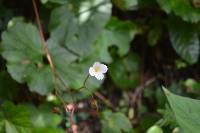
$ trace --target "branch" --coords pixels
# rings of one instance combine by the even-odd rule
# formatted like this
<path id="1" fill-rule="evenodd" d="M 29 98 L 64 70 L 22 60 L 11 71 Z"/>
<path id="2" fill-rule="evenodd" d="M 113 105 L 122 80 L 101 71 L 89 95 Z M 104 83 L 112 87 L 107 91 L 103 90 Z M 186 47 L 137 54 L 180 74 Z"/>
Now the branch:
<path id="1" fill-rule="evenodd" d="M 44 51 L 49 64 L 50 64 L 50 67 L 53 74 L 54 79 L 54 83 L 57 80 L 59 80 L 66 88 L 65 84 L 59 76 L 56 71 L 55 65 L 53 63 L 52 58 L 48 49 L 48 45 L 46 41 L 45 40 L 44 33 L 40 19 L 40 17 L 38 11 L 37 5 L 35 0 L 32 0 L 34 11 L 36 17 L 36 21 L 39 29 L 40 38 L 42 42 L 42 46 Z M 77 133 L 77 126 L 76 128 L 74 127 L 75 125 L 72 118 L 73 118 L 75 108 L 74 107 L 72 111 L 70 111 L 66 105 L 67 105 L 64 100 L 59 94 L 58 87 L 57 89 L 56 84 L 54 84 L 55 90 L 55 94 L 60 100 L 62 104 L 65 111 L 66 112 L 70 112 L 70 122 L 71 128 L 73 132 L 73 133 Z"/>
<path id="2" fill-rule="evenodd" d="M 55 74 L 53 75 L 57 75 L 55 73 L 55 67 L 52 61 L 52 59 L 48 49 L 48 46 L 45 40 L 43 29 L 40 21 L 40 18 L 37 7 L 35 0 L 32 0 L 33 5 L 36 18 L 36 20 L 39 30 L 40 37 L 42 42 L 42 45 L 48 61 L 52 70 L 52 72 Z"/>
<path id="3" fill-rule="evenodd" d="M 113 111 L 116 111 L 115 106 L 104 96 L 100 93 L 98 92 L 93 93 L 96 95 L 94 96 L 96 96 L 101 100 L 105 103 L 104 104 L 111 108 Z"/>
<path id="4" fill-rule="evenodd" d="M 133 104 L 134 106 L 137 102 L 138 101 L 141 99 L 141 94 L 143 93 L 144 87 L 148 86 L 153 83 L 156 79 L 154 76 L 153 78 L 152 78 L 148 80 L 143 84 L 137 87 L 136 88 L 132 97 Z"/>

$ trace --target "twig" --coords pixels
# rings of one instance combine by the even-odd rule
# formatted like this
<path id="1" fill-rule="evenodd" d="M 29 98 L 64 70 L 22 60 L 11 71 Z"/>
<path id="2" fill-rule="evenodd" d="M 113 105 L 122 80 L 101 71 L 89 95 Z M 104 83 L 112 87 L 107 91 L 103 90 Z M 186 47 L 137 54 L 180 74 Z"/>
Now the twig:
<path id="1" fill-rule="evenodd" d="M 85 79 L 82 86 L 76 90 L 80 91 L 82 89 L 86 88 L 86 83 L 90 76 L 88 75 L 90 74 L 88 74 Z"/>
<path id="2" fill-rule="evenodd" d="M 101 100 L 105 103 L 103 104 L 105 104 L 109 107 L 114 111 L 116 111 L 115 107 L 109 100 L 104 97 L 106 96 L 104 96 L 100 93 L 98 92 L 93 93 L 96 95 L 94 96 L 96 96 Z"/>
<path id="3" fill-rule="evenodd" d="M 39 29 L 39 32 L 42 43 L 43 48 L 46 55 L 48 61 L 50 65 L 51 70 L 53 74 L 54 80 L 55 83 L 57 79 L 62 83 L 63 83 L 65 87 L 65 84 L 59 76 L 56 71 L 55 65 L 53 63 L 52 58 L 48 49 L 48 46 L 46 41 L 45 40 L 44 33 L 40 19 L 40 17 L 38 11 L 37 5 L 35 0 L 32 0 L 34 11 L 36 17 L 36 21 Z M 56 83 L 54 84 L 55 86 L 55 93 L 56 95 L 60 100 L 63 105 L 63 107 L 65 111 L 65 112 L 69 111 L 68 107 L 65 105 L 67 105 L 64 100 L 59 94 L 58 88 L 56 87 Z M 73 124 L 74 126 L 73 119 L 71 119 L 71 116 L 72 118 L 74 114 L 74 110 L 73 110 L 70 115 L 70 123 L 72 130 L 73 131 L 74 131 L 73 128 L 74 130 Z M 74 132 L 72 133 L 76 133 L 78 132 Z"/>
<path id="4" fill-rule="evenodd" d="M 98 98 L 104 102 L 104 104 L 105 104 L 109 107 L 114 111 L 116 111 L 116 110 L 113 104 L 100 93 L 99 92 L 95 92 L 94 95 L 98 97 Z M 90 74 L 88 74 L 83 83 L 83 86 L 76 90 L 80 91 L 80 90 L 85 88 L 87 91 L 86 83 L 90 76 L 88 75 Z M 97 107 L 97 113 L 99 109 L 97 103 L 95 103 L 96 109 Z M 92 99 L 95 100 L 94 96 L 93 95 L 92 93 L 91 95 Z"/>
<path id="5" fill-rule="evenodd" d="M 89 77 L 89 73 L 83 83 L 83 86 L 86 86 L 86 83 Z"/>
<path id="6" fill-rule="evenodd" d="M 38 11 L 37 5 L 35 1 L 36 0 L 32 0 L 33 5 L 36 18 L 36 20 L 39 30 L 39 32 L 42 43 L 43 48 L 46 55 L 46 57 L 50 65 L 51 70 L 55 79 L 55 81 L 58 80 L 63 84 L 66 89 L 67 87 L 62 79 L 61 79 L 56 70 L 56 68 L 52 60 L 52 59 L 51 55 L 49 51 L 47 42 L 45 40 L 44 33 L 40 19 L 40 17 Z"/>
<path id="7" fill-rule="evenodd" d="M 32 0 L 33 5 L 36 18 L 36 20 L 39 30 L 40 38 L 42 42 L 42 45 L 48 61 L 49 62 L 52 73 L 53 73 L 54 80 L 55 82 L 58 76 L 56 72 L 55 65 L 53 63 L 50 53 L 48 49 L 48 46 L 45 40 L 44 33 L 41 22 L 40 21 L 40 17 L 38 11 L 37 5 L 35 1 L 36 0 Z M 56 95 L 61 99 L 63 99 L 59 97 L 59 95 L 57 87 L 55 86 Z M 64 105 L 64 101 L 63 103 L 64 100 L 61 100 L 61 101 Z"/>
<path id="8" fill-rule="evenodd" d="M 36 0 L 32 0 L 33 5 L 36 18 L 36 20 L 39 30 L 39 32 L 42 43 L 43 48 L 48 61 L 49 62 L 52 73 L 53 73 L 54 81 L 58 80 L 66 87 L 64 82 L 63 81 L 59 76 L 56 71 L 55 65 L 53 63 L 52 58 L 48 49 L 48 46 L 46 41 L 45 40 L 44 33 L 40 19 L 40 17 L 38 11 L 37 5 L 35 1 Z M 70 113 L 70 125 L 73 132 L 73 133 L 77 133 L 77 126 L 73 121 L 73 117 L 75 109 L 75 105 L 71 111 L 67 106 L 67 105 L 64 100 L 60 95 L 58 89 L 54 83 L 55 87 L 55 94 L 60 100 L 63 105 L 63 107 L 65 111 Z M 95 92 L 95 96 L 96 96 L 104 102 L 107 106 L 111 107 L 114 111 L 116 110 L 114 106 L 114 105 L 101 94 L 99 92 Z M 79 89 L 86 88 L 86 83 L 89 77 L 89 73 L 83 83 L 83 86 Z"/>
<path id="9" fill-rule="evenodd" d="M 40 16 L 39 15 L 37 6 L 35 0 L 32 0 L 33 5 L 36 18 L 37 25 L 38 25 L 40 37 L 42 42 L 42 45 L 46 55 L 47 59 L 54 74 L 55 75 L 56 75 L 55 72 L 55 67 L 52 61 L 52 59 L 48 49 L 48 46 L 45 40 L 43 29 L 40 21 Z"/>
<path id="10" fill-rule="evenodd" d="M 134 104 L 132 105 L 135 105 L 138 98 L 139 100 L 141 97 L 141 95 L 144 89 L 144 87 L 148 86 L 153 83 L 156 79 L 154 76 L 153 78 L 152 78 L 148 80 L 143 84 L 137 87 L 136 88 L 132 97 L 132 100 Z"/>

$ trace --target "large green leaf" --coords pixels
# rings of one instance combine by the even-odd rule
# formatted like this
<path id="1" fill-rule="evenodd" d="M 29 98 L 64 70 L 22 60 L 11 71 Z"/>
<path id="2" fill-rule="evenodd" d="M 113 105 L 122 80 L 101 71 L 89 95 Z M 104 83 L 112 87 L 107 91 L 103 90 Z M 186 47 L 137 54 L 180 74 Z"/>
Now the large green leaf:
<path id="1" fill-rule="evenodd" d="M 109 110 L 107 110 L 102 112 L 102 118 L 101 122 L 102 126 L 102 133 L 115 133 L 130 132 L 132 130 L 132 126 L 130 122 L 127 117 L 123 114 L 119 112 L 115 113 L 113 113 Z"/>
<path id="2" fill-rule="evenodd" d="M 37 31 L 36 27 L 31 24 L 27 24 L 21 21 L 16 21 L 14 24 L 14 21 L 11 27 L 9 27 L 7 31 L 3 32 L 2 37 L 2 46 L 3 50 L 2 55 L 6 60 L 7 62 L 7 67 L 8 71 L 15 80 L 21 83 L 26 82 L 27 82 L 31 90 L 43 95 L 48 93 L 53 89 L 52 74 L 51 74 L 49 65 L 46 65 L 43 59 L 45 56 L 42 47 L 38 31 Z"/>
<path id="3" fill-rule="evenodd" d="M 88 74 L 89 67 L 93 64 L 96 60 L 95 56 L 92 56 L 81 61 L 75 61 L 79 58 L 70 53 L 68 50 L 60 46 L 56 43 L 53 40 L 53 43 L 50 39 L 48 43 L 50 48 L 50 50 L 54 64 L 55 64 L 57 72 L 62 80 L 63 82 L 63 83 L 61 83 L 59 82 L 58 84 L 59 88 L 66 91 L 66 89 L 71 88 L 69 89 L 73 90 L 67 93 L 63 93 L 66 100 L 68 101 L 81 99 L 88 96 L 100 86 L 101 82 L 93 78 L 89 78 L 86 84 L 87 90 L 83 89 L 80 91 L 76 89 L 81 88 L 85 79 Z M 64 82 L 65 85 L 63 87 L 63 84 Z"/>
<path id="4" fill-rule="evenodd" d="M 192 64 L 197 62 L 198 61 L 200 46 L 199 42 L 198 33 L 197 33 L 194 25 L 187 23 L 184 22 L 179 20 L 171 20 L 169 23 L 169 33 L 171 42 L 173 47 L 178 54 L 185 60 L 189 63 Z"/>
<path id="5" fill-rule="evenodd" d="M 11 103 L 7 102 L 0 107 L 0 131 L 3 131 L 0 133 L 31 133 L 31 123 L 29 119 L 29 114 L 25 107 L 21 106 L 16 106 Z"/>
<path id="6" fill-rule="evenodd" d="M 6 58 L 8 71 L 15 80 L 21 83 L 27 82 L 31 91 L 34 91 L 40 94 L 45 95 L 51 92 L 54 87 L 54 82 L 50 68 L 49 64 L 46 64 L 46 58 L 41 45 L 39 34 L 35 26 L 25 23 L 21 21 L 18 21 L 12 25 L 8 30 L 3 33 L 2 37 L 3 57 Z M 65 89 L 68 88 L 75 89 L 80 88 L 83 84 L 83 82 L 88 73 L 89 68 L 95 60 L 95 58 L 89 58 L 82 61 L 77 62 L 78 57 L 70 52 L 70 51 L 63 46 L 58 44 L 58 42 L 52 38 L 48 40 L 48 47 L 52 57 L 53 62 L 56 66 L 56 70 L 59 76 L 64 82 L 65 86 L 63 86 L 63 83 L 59 82 L 58 83 L 59 88 Z M 94 79 L 87 81 L 87 87 L 93 89 L 93 90 L 101 84 Z"/>
<path id="7" fill-rule="evenodd" d="M 107 0 L 99 0 L 101 1 L 96 0 L 94 1 L 91 0 L 87 1 L 80 1 L 78 9 L 73 6 L 76 6 L 72 3 L 73 10 L 66 5 L 57 8 L 52 11 L 49 28 L 51 33 L 50 38 L 48 42 L 53 44 L 48 46 L 52 55 L 53 61 L 55 64 L 58 72 L 61 78 L 64 82 L 67 87 L 75 90 L 83 85 L 83 82 L 87 75 L 89 67 L 98 59 L 98 54 L 95 53 L 96 49 L 91 49 L 93 48 L 93 44 L 109 19 L 111 11 L 111 3 Z M 83 89 L 83 90 L 64 94 L 65 99 L 69 100 L 72 99 L 80 99 L 89 95 L 99 86 L 101 82 L 99 82 L 93 78 L 90 78 L 86 85 L 88 89 L 87 90 Z M 57 47 L 59 47 L 60 51 L 57 50 Z M 51 48 L 55 43 L 55 47 Z M 70 53 L 72 56 L 68 57 Z"/>
<path id="8" fill-rule="evenodd" d="M 121 21 L 116 18 L 112 18 L 109 22 L 104 30 L 101 34 L 96 43 L 96 45 L 100 60 L 104 62 L 110 63 L 112 62 L 112 58 L 110 57 L 109 50 L 108 52 L 109 47 L 113 46 L 113 45 L 118 47 L 118 54 L 121 56 L 123 56 L 128 53 L 130 47 L 130 43 L 133 38 L 138 31 L 138 29 L 136 25 L 135 24 L 128 21 L 122 22 L 124 21 Z"/>
<path id="9" fill-rule="evenodd" d="M 90 0 L 88 1 L 83 1 L 79 4 L 81 5 L 78 10 L 79 11 L 74 11 L 71 9 L 66 5 L 57 8 L 53 10 L 51 15 L 50 24 L 51 38 L 55 41 L 59 43 L 61 45 L 68 48 L 69 50 L 77 55 L 82 56 L 82 57 L 90 54 L 92 45 L 97 38 L 100 33 L 107 22 L 109 20 L 111 12 L 111 3 L 107 0 Z"/>
<path id="10" fill-rule="evenodd" d="M 200 119 L 199 113 L 200 109 L 200 100 L 197 100 L 180 96 L 173 94 L 167 90 L 168 89 L 163 88 L 168 100 L 175 117 L 178 123 L 182 129 L 183 129 L 184 133 L 199 133 L 200 127 L 200 123 L 199 119 Z"/>
<path id="11" fill-rule="evenodd" d="M 168 13 L 172 12 L 176 15 L 181 17 L 183 20 L 192 22 L 196 23 L 199 22 L 200 18 L 200 9 L 193 7 L 190 0 L 157 0 L 157 1 L 162 9 Z"/>

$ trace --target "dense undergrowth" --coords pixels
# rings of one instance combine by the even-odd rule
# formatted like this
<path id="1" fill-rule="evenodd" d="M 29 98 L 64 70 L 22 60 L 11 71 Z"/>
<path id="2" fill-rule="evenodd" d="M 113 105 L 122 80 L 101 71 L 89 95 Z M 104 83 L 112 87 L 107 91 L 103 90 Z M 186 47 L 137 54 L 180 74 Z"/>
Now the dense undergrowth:
<path id="1" fill-rule="evenodd" d="M 198 0 L 93 0 L 22 0 L 18 1 L 14 0 L 0 0 L 0 33 L 1 37 L 0 46 L 0 133 L 62 133 L 66 132 L 91 133 L 145 133 L 199 133 L 200 125 L 199 118 L 200 104 L 200 100 L 193 100 L 200 98 L 200 64 L 199 60 L 200 46 L 199 42 L 200 18 L 200 8 Z M 89 68 L 97 61 L 107 65 L 108 70 L 103 81 L 89 75 Z"/>

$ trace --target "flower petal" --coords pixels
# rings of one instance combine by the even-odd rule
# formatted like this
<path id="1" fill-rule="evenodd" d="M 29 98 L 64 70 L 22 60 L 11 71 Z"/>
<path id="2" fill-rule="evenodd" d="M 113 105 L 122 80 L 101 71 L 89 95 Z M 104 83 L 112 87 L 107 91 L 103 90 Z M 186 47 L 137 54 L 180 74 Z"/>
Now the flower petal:
<path id="1" fill-rule="evenodd" d="M 100 66 L 102 64 L 100 62 L 96 62 L 93 64 L 93 68 Z"/>
<path id="2" fill-rule="evenodd" d="M 104 74 L 100 73 L 96 73 L 95 76 L 98 80 L 102 80 L 104 78 Z"/>
<path id="3" fill-rule="evenodd" d="M 100 69 L 101 67 L 101 73 L 106 73 L 108 69 L 106 65 L 102 64 L 101 63 Z"/>
<path id="4" fill-rule="evenodd" d="M 89 69 L 89 73 L 91 76 L 95 76 L 96 73 L 93 67 L 90 67 Z"/>

